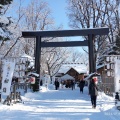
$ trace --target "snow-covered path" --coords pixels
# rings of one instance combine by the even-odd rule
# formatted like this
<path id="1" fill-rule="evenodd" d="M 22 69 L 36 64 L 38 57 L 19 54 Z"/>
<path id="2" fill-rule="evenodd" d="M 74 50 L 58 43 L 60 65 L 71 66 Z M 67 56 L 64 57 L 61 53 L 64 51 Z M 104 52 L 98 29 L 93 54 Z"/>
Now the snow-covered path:
<path id="1" fill-rule="evenodd" d="M 97 103 L 97 107 L 96 109 L 92 109 L 89 95 L 88 96 L 88 91 L 86 86 L 84 89 L 84 93 L 82 94 L 79 93 L 79 88 L 76 89 L 72 91 L 71 89 L 61 89 L 57 90 L 51 89 L 43 91 L 36 93 L 27 93 L 23 98 L 23 99 L 25 102 L 25 104 L 15 104 L 12 106 L 1 105 L 0 108 L 0 119 L 5 120 L 29 120 L 27 119 L 34 120 L 120 120 L 120 112 L 114 108 L 114 102 L 113 98 L 107 96 L 102 93 L 99 95 Z"/>

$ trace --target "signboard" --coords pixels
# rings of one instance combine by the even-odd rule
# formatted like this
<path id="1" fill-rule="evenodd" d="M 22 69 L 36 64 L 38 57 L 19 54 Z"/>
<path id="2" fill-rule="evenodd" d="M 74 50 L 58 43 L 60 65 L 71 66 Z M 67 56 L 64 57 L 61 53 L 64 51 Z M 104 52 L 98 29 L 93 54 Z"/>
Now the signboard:
<path id="1" fill-rule="evenodd" d="M 12 79 L 15 66 L 15 61 L 14 60 L 12 61 L 5 61 L 4 59 L 3 64 L 3 68 L 2 81 L 2 90 L 1 88 L 2 95 L 9 95 L 10 94 L 10 90 Z"/>

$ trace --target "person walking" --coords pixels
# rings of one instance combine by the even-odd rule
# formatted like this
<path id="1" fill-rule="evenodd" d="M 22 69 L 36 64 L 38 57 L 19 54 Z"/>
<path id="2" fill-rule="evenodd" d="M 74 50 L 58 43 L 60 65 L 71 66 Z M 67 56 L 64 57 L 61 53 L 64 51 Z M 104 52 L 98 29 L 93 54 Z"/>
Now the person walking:
<path id="1" fill-rule="evenodd" d="M 85 81 L 82 79 L 81 81 L 80 79 L 79 85 L 80 89 L 80 93 L 83 93 L 83 89 L 85 85 Z"/>
<path id="2" fill-rule="evenodd" d="M 74 82 L 75 81 L 71 80 L 71 87 L 73 91 L 74 86 Z"/>
<path id="3" fill-rule="evenodd" d="M 92 108 L 96 108 L 96 103 L 98 92 L 98 88 L 95 82 L 94 83 L 94 79 L 93 78 L 90 82 L 89 87 L 89 94 L 91 98 Z"/>
<path id="4" fill-rule="evenodd" d="M 75 79 L 73 82 L 73 89 L 75 89 Z"/>
<path id="5" fill-rule="evenodd" d="M 40 81 L 40 86 L 42 86 L 43 85 L 42 78 Z"/>
<path id="6" fill-rule="evenodd" d="M 55 80 L 55 84 L 54 82 L 55 86 L 55 88 L 57 91 L 59 87 L 59 83 L 58 80 Z"/>
<path id="7" fill-rule="evenodd" d="M 115 106 L 117 103 L 118 100 L 119 102 L 119 94 L 120 93 L 116 92 L 115 97 Z"/>

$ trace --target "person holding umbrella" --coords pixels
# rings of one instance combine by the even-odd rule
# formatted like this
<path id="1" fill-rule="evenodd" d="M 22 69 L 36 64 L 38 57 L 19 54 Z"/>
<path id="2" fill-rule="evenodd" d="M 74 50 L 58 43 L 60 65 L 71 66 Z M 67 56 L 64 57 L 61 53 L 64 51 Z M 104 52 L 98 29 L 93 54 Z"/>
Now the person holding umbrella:
<path id="1" fill-rule="evenodd" d="M 96 108 L 96 103 L 98 92 L 98 88 L 94 79 L 92 78 L 89 85 L 89 94 L 91 98 L 92 108 Z"/>

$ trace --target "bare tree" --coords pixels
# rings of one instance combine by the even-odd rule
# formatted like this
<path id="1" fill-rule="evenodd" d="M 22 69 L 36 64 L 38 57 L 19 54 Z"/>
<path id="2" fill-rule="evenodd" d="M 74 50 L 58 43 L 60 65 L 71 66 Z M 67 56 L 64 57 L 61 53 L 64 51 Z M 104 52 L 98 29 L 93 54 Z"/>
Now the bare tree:
<path id="1" fill-rule="evenodd" d="M 23 7 L 24 0 L 19 0 L 17 4 L 15 3 L 11 4 L 11 7 L 10 5 L 6 6 L 3 12 L 5 14 L 11 16 L 15 19 L 14 24 L 12 23 L 11 27 L 9 27 L 10 30 L 12 34 L 13 34 L 11 40 L 13 41 L 5 41 L 5 40 L 0 43 L 0 51 L 3 56 L 19 56 L 24 53 L 30 54 L 34 55 L 35 41 L 35 39 L 30 40 L 32 39 L 23 40 L 21 37 L 21 30 L 28 30 L 29 27 L 29 30 L 41 30 L 48 29 L 50 25 L 54 24 L 53 23 L 53 20 L 50 15 L 50 10 L 47 4 L 41 0 L 32 0 L 32 1 L 27 7 Z M 13 7 L 15 8 L 13 11 Z M 11 19 L 11 17 L 8 18 Z M 3 51 L 5 52 L 2 52 Z"/>
<path id="2" fill-rule="evenodd" d="M 42 0 L 31 0 L 31 2 L 32 3 L 28 4 L 28 6 L 23 9 L 24 16 L 23 21 L 20 22 L 24 23 L 23 26 L 26 26 L 27 30 L 46 30 L 50 29 L 48 28 L 52 26 L 49 25 L 53 25 L 54 22 L 51 16 L 51 11 L 49 7 L 47 2 L 45 2 Z"/>
<path id="3" fill-rule="evenodd" d="M 103 53 L 105 48 L 110 44 L 114 44 L 115 39 L 114 35 L 115 36 L 116 31 L 118 31 L 118 17 L 119 19 L 118 12 L 118 4 L 113 0 L 79 0 L 68 0 L 68 14 L 70 22 L 69 23 L 70 27 L 75 28 L 88 28 L 105 27 L 109 27 L 109 35 L 107 36 L 101 36 L 103 37 L 96 36 L 95 41 L 95 49 L 96 59 L 99 52 L 100 51 Z M 104 50 L 102 51 L 100 50 Z"/>
<path id="4" fill-rule="evenodd" d="M 42 57 L 42 61 L 43 61 L 41 65 L 41 67 L 45 67 L 43 68 L 48 70 L 48 74 L 49 74 L 52 81 L 52 77 L 55 76 L 55 75 L 58 71 L 63 63 L 64 61 L 65 63 L 66 59 L 70 57 L 70 53 L 69 53 L 68 49 L 64 48 L 61 48 L 57 47 L 59 48 L 51 48 L 47 49 L 50 50 L 48 52 L 46 51 L 44 55 Z M 46 66 L 44 66 L 45 64 L 46 62 Z"/>
<path id="5" fill-rule="evenodd" d="M 26 7 L 23 10 L 24 15 L 22 21 L 22 27 L 24 27 L 28 30 L 42 30 L 40 31 L 51 29 L 53 27 L 54 23 L 54 22 L 51 16 L 51 11 L 47 3 L 42 0 L 31 0 L 32 2 Z M 64 59 L 64 57 L 66 53 L 66 48 L 65 50 L 61 49 L 63 48 L 43 48 L 42 47 L 41 52 L 42 55 L 40 59 L 41 65 L 41 75 L 47 68 L 49 72 L 48 74 L 51 76 L 55 76 L 54 75 Z M 34 56 L 34 54 L 30 54 L 33 53 L 34 53 L 35 44 L 36 46 L 35 39 L 27 39 L 23 41 L 22 40 L 23 49 L 27 54 L 30 51 L 33 51 L 33 52 L 30 52 L 31 53 L 28 55 Z M 42 38 L 42 41 L 48 42 L 51 41 L 60 41 L 64 39 L 55 38 L 51 37 L 52 38 Z M 50 59 L 50 61 L 48 62 L 46 62 L 46 59 Z M 64 51 L 64 53 L 62 52 Z"/>
<path id="6" fill-rule="evenodd" d="M 72 60 L 73 63 L 78 62 L 80 62 L 81 56 L 82 58 L 82 53 L 77 51 L 72 51 L 71 55 L 72 54 L 71 56 Z"/>
<path id="7" fill-rule="evenodd" d="M 22 12 L 24 15 L 21 21 L 20 22 L 21 24 L 22 22 L 21 27 L 26 29 L 27 30 L 47 30 L 52 27 L 53 23 L 54 23 L 52 18 L 50 14 L 51 14 L 51 11 L 47 3 L 42 0 L 31 0 L 31 2 L 24 8 L 23 8 Z M 31 53 L 34 53 L 35 43 L 36 45 L 35 40 L 36 39 L 27 39 L 23 41 L 22 40 L 23 50 L 27 53 L 29 53 L 29 51 L 34 51 Z M 34 56 L 34 54 L 31 55 Z M 42 40 L 44 40 L 43 38 Z"/>
<path id="8" fill-rule="evenodd" d="M 7 56 L 11 56 L 12 55 L 13 57 L 12 51 L 13 53 L 12 49 L 13 50 L 18 41 L 19 39 L 20 41 L 21 36 L 19 28 L 17 25 L 18 21 L 17 23 L 14 19 L 13 21 L 11 14 L 9 14 L 9 11 L 10 7 L 12 4 L 11 5 L 9 4 L 5 6 L 4 9 L 1 10 L 3 15 L 4 15 L 1 20 L 2 20 L 3 18 L 5 23 L 5 19 L 4 18 L 6 17 L 7 18 L 9 22 L 7 24 L 7 36 L 8 34 L 8 30 L 9 32 L 10 33 L 8 37 L 10 39 L 8 40 L 4 39 L 4 40 L 0 42 L 0 53 L 3 57 Z"/>
<path id="9" fill-rule="evenodd" d="M 88 57 L 88 53 L 85 52 L 73 51 L 73 49 L 71 53 L 70 51 L 70 57 L 72 58 L 72 62 L 75 63 L 80 63 L 86 65 L 87 68 L 89 64 L 88 63 L 88 59 L 89 61 Z"/>

